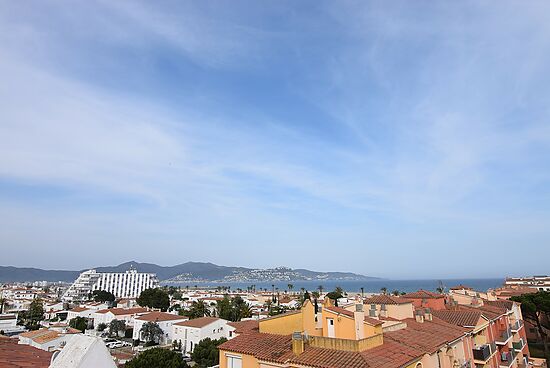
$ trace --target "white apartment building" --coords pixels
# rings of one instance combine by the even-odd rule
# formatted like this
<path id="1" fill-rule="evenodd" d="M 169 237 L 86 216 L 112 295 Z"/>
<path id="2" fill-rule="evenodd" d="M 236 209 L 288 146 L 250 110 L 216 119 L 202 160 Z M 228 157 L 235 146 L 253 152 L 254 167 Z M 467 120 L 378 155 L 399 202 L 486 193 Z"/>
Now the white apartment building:
<path id="1" fill-rule="evenodd" d="M 517 278 L 507 278 L 505 281 L 505 286 L 516 286 L 537 288 L 540 291 L 550 291 L 550 276 L 537 276 Z"/>
<path id="2" fill-rule="evenodd" d="M 155 288 L 159 285 L 157 276 L 153 273 L 140 273 L 133 268 L 125 272 L 119 273 L 100 273 L 93 269 L 81 273 L 77 280 L 69 287 L 62 298 L 67 301 L 75 301 L 87 299 L 89 294 L 95 290 L 104 290 L 110 292 L 119 298 L 137 298 L 143 290 L 150 288 Z"/>
<path id="3" fill-rule="evenodd" d="M 204 339 L 209 338 L 213 340 L 224 337 L 229 339 L 229 330 L 234 330 L 234 328 L 228 328 L 228 321 L 223 319 L 212 317 L 203 317 L 176 323 L 171 327 L 173 328 L 172 337 L 174 341 L 181 341 L 182 345 L 182 351 L 185 353 L 191 353 L 197 344 Z"/>
<path id="4" fill-rule="evenodd" d="M 138 317 L 149 312 L 147 308 L 138 307 L 134 308 L 117 308 L 105 309 L 97 311 L 91 316 L 94 320 L 94 326 L 97 328 L 99 324 L 103 323 L 107 325 L 114 319 L 122 321 L 128 326 L 133 326 L 134 322 L 134 318 Z"/>

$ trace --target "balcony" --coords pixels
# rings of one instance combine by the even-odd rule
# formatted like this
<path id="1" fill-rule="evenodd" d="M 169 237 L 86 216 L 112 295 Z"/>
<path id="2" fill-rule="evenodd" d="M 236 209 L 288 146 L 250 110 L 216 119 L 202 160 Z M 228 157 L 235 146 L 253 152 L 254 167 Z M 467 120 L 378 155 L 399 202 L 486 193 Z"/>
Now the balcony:
<path id="1" fill-rule="evenodd" d="M 497 337 L 496 341 L 495 341 L 497 345 L 505 345 L 509 342 L 512 337 L 512 334 L 511 329 L 508 329 L 501 334 L 501 336 Z"/>
<path id="2" fill-rule="evenodd" d="M 525 346 L 526 345 L 524 341 L 522 340 L 521 340 L 517 342 L 512 342 L 513 349 L 517 352 L 521 352 Z"/>
<path id="3" fill-rule="evenodd" d="M 518 332 L 524 324 L 522 320 L 518 320 L 512 324 L 511 327 L 511 331 L 514 333 Z"/>
<path id="4" fill-rule="evenodd" d="M 496 346 L 487 344 L 483 345 L 477 346 L 473 348 L 473 353 L 474 363 L 479 364 L 486 364 L 496 351 Z"/>
<path id="5" fill-rule="evenodd" d="M 516 357 L 516 353 L 512 350 L 508 352 L 504 352 L 500 354 L 499 367 L 504 368 L 508 368 L 512 366 L 515 361 Z"/>

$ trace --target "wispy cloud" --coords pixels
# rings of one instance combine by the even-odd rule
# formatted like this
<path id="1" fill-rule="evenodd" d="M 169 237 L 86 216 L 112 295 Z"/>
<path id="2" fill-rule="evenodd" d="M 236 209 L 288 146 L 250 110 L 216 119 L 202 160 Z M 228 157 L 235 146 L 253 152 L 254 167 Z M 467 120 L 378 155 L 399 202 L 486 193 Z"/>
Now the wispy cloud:
<path id="1" fill-rule="evenodd" d="M 405 265 L 419 245 L 434 253 L 445 242 L 449 247 L 502 246 L 512 249 L 522 237 L 539 247 L 549 235 L 542 225 L 548 220 L 550 124 L 547 105 L 550 28 L 541 2 L 526 8 L 503 2 L 498 9 L 479 3 L 415 4 L 403 2 L 390 7 L 376 3 L 311 4 L 307 11 L 294 5 L 259 8 L 247 2 L 229 8 L 207 3 L 168 3 L 159 6 L 148 3 L 96 1 L 69 7 L 62 2 L 36 5 L 3 3 L 0 8 L 0 183 L 9 183 L 10 190 L 0 188 L 3 213 L 13 212 L 9 234 L 1 241 L 22 244 L 40 242 L 63 243 L 62 238 L 47 229 L 65 221 L 75 229 L 66 232 L 73 245 L 83 233 L 103 250 L 118 242 L 144 246 L 144 259 L 164 263 L 179 262 L 178 250 L 190 257 L 237 264 L 244 261 L 260 265 L 289 263 L 316 268 L 330 268 L 332 260 L 287 260 L 284 250 L 301 245 L 304 258 L 315 249 L 341 243 L 350 251 Z M 282 250 L 270 260 L 258 260 L 251 251 L 260 245 Z M 28 192 L 45 199 L 44 187 L 59 189 L 58 203 L 30 200 Z M 345 261 L 336 268 L 366 272 L 363 259 Z M 384 246 L 400 248 L 403 258 L 383 252 Z M 206 256 L 202 248 L 180 247 L 184 244 L 199 244 L 214 250 Z M 221 255 L 227 245 L 240 250 L 229 258 Z M 124 244 L 115 259 L 122 260 L 131 246 Z M 145 245 L 153 243 L 165 252 L 152 254 Z M 380 266 L 372 272 L 393 276 Z M 16 252 L 9 262 L 22 264 Z M 106 263 L 98 258 L 86 262 Z"/>

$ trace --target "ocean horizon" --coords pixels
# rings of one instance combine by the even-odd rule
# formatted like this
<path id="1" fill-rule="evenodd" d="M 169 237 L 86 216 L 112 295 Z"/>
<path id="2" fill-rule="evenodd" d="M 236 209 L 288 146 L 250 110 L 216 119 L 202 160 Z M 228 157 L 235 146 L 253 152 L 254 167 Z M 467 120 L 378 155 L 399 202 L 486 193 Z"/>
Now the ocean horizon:
<path id="1" fill-rule="evenodd" d="M 360 292 L 362 287 L 365 293 L 375 293 L 380 292 L 382 288 L 386 288 L 390 293 L 396 290 L 400 292 L 410 292 L 422 289 L 432 291 L 436 291 L 441 281 L 446 291 L 452 286 L 463 285 L 471 287 L 478 291 L 485 291 L 502 286 L 504 282 L 505 278 L 462 278 L 458 279 L 438 279 L 404 280 L 381 279 L 361 281 L 341 280 L 285 281 L 263 282 L 184 282 L 174 283 L 172 282 L 162 283 L 162 285 L 186 287 L 193 288 L 196 286 L 199 288 L 215 288 L 221 286 L 229 287 L 233 290 L 241 289 L 245 290 L 253 284 L 257 290 L 263 289 L 272 290 L 273 285 L 281 292 L 288 291 L 288 284 L 292 284 L 294 292 L 299 291 L 303 288 L 309 291 L 318 290 L 319 286 L 322 286 L 324 291 L 331 291 L 339 286 L 347 292 Z"/>

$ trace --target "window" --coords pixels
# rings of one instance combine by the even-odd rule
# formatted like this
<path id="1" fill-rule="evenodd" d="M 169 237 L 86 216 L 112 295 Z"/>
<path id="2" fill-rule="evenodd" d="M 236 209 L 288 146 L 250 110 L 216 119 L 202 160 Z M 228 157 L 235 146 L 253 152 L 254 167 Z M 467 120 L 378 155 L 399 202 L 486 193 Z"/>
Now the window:
<path id="1" fill-rule="evenodd" d="M 227 368 L 242 368 L 242 361 L 241 357 L 233 356 L 227 356 Z"/>
<path id="2" fill-rule="evenodd" d="M 329 319 L 329 321 L 330 325 L 334 325 L 334 320 L 333 319 Z"/>

